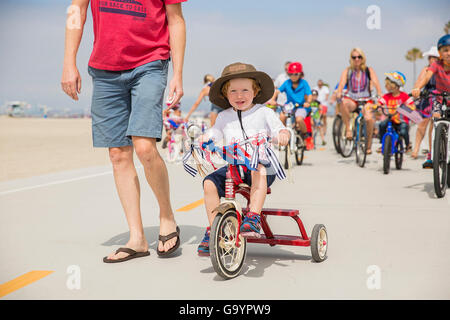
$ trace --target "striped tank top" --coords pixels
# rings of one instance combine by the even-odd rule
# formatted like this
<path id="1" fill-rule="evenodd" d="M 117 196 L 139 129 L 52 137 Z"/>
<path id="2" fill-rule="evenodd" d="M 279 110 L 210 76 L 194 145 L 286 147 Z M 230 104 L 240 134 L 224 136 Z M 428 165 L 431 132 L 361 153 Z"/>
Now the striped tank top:
<path id="1" fill-rule="evenodd" d="M 369 71 L 368 66 L 365 71 L 355 72 L 350 69 L 348 75 L 347 79 L 348 91 L 350 98 L 355 99 L 369 97 L 371 96 L 370 87 L 370 76 L 368 75 Z"/>

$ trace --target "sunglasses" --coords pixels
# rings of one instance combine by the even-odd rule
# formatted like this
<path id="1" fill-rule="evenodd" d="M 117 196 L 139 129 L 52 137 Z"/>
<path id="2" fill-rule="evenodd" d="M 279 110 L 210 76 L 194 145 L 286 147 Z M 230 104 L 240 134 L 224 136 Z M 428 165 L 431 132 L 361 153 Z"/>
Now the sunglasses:
<path id="1" fill-rule="evenodd" d="M 288 73 L 289 76 L 300 76 L 300 73 Z"/>
<path id="2" fill-rule="evenodd" d="M 363 58 L 360 54 L 359 56 L 352 56 L 353 61 L 354 60 L 358 59 L 362 59 Z"/>

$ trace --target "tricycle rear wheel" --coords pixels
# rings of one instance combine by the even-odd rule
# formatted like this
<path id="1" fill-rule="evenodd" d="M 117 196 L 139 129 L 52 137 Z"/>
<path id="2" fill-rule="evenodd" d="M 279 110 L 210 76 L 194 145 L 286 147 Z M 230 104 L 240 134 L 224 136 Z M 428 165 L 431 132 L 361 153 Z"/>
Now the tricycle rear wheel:
<path id="1" fill-rule="evenodd" d="M 327 232 L 325 226 L 322 224 L 316 224 L 313 229 L 311 236 L 311 244 L 310 242 L 312 257 L 315 262 L 322 262 L 327 258 L 328 240 Z"/>

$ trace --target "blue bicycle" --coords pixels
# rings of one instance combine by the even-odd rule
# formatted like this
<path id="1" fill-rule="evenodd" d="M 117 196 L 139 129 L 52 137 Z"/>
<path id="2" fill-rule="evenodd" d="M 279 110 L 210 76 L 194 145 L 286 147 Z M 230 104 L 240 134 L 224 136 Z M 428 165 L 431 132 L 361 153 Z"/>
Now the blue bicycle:
<path id="1" fill-rule="evenodd" d="M 340 121 L 339 128 L 337 132 L 338 138 L 338 145 L 341 155 L 345 158 L 350 157 L 355 149 L 356 162 L 360 167 L 364 167 L 366 161 L 367 151 L 367 145 L 368 139 L 367 135 L 366 122 L 363 115 L 363 110 L 367 103 L 373 103 L 376 98 L 368 97 L 367 98 L 351 99 L 357 103 L 357 107 L 351 114 L 349 123 L 350 127 L 349 128 L 352 132 L 352 139 L 348 139 L 345 134 L 346 130 L 344 122 Z M 346 93 L 343 97 L 349 97 Z"/>
<path id="2" fill-rule="evenodd" d="M 390 170 L 391 155 L 394 155 L 395 159 L 395 163 L 396 169 L 400 170 L 402 168 L 403 156 L 405 149 L 405 144 L 404 139 L 395 129 L 392 122 L 392 117 L 399 113 L 397 112 L 393 114 L 386 112 L 388 108 L 386 107 L 379 106 L 385 116 L 386 115 L 388 117 L 388 121 L 386 133 L 383 135 L 382 140 L 383 168 L 384 174 L 388 174 Z"/>

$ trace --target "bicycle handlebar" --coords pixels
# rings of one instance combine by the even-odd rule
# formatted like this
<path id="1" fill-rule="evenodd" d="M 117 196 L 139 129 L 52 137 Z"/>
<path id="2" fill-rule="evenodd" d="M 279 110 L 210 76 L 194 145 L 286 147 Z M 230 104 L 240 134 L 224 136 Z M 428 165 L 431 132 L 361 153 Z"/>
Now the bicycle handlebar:
<path id="1" fill-rule="evenodd" d="M 240 146 L 248 144 L 252 147 L 252 142 L 256 141 L 258 138 L 263 137 L 264 140 L 268 142 L 275 140 L 273 139 L 272 139 L 266 135 L 261 133 L 259 134 L 257 134 L 247 139 L 243 140 L 238 143 L 234 143 L 229 145 L 224 146 L 225 148 L 230 147 L 236 146 Z M 214 144 L 214 141 L 211 139 L 210 138 L 207 142 L 203 142 L 201 146 L 200 146 L 202 150 L 206 149 L 207 146 L 211 144 Z"/>
<path id="2" fill-rule="evenodd" d="M 386 116 L 391 117 L 395 116 L 395 115 L 399 114 L 397 110 L 395 110 L 395 113 L 391 114 L 385 112 L 393 108 L 390 108 L 386 106 L 381 105 L 377 105 L 373 108 L 376 109 L 381 109 L 383 114 Z"/>
<path id="3" fill-rule="evenodd" d="M 339 101 L 337 102 L 341 102 L 343 97 L 346 97 L 351 99 L 357 102 L 362 102 L 366 103 L 371 100 L 374 101 L 378 100 L 379 97 L 378 96 L 364 97 L 360 98 L 356 98 L 356 99 L 351 97 L 348 93 L 344 93 L 346 94 L 342 94 L 340 99 L 336 99 Z"/>

